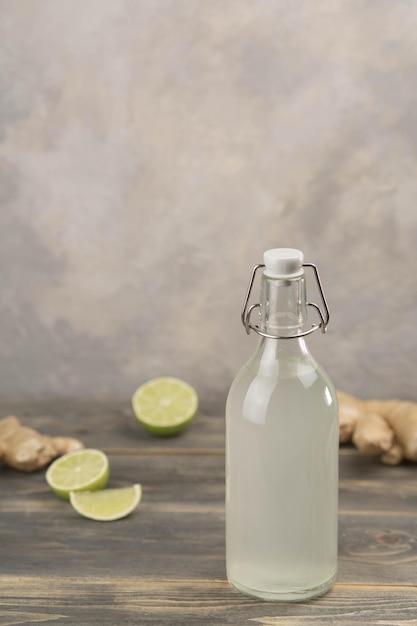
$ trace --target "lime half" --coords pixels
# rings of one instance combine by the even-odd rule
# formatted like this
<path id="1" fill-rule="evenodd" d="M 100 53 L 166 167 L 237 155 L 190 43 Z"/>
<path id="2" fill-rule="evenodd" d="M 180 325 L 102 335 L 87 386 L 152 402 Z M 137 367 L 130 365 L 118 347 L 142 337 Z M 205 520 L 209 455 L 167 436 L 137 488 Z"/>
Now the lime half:
<path id="1" fill-rule="evenodd" d="M 148 381 L 136 390 L 132 398 L 132 404 L 135 415 L 142 426 L 157 435 L 168 436 L 178 434 L 193 419 L 198 407 L 198 399 L 196 391 L 188 384 L 180 379 L 168 377 L 162 377 Z"/>
<path id="2" fill-rule="evenodd" d="M 141 499 L 142 491 L 141 485 L 137 484 L 124 488 L 105 489 L 98 491 L 70 492 L 70 503 L 78 513 L 87 518 L 98 521 L 112 521 L 120 519 L 130 514 L 138 505 Z"/>
<path id="3" fill-rule="evenodd" d="M 47 483 L 56 494 L 68 501 L 70 492 L 101 489 L 107 484 L 110 472 L 109 461 L 107 457 L 102 451 L 94 449 L 81 449 L 67 454 L 55 460 L 48 469 L 45 476 Z"/>

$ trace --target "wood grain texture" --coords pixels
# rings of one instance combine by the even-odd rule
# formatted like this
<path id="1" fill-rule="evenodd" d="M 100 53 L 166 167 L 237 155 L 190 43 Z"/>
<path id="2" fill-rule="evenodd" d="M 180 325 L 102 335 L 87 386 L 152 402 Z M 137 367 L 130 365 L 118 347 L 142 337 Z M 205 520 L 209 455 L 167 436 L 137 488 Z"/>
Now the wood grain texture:
<path id="1" fill-rule="evenodd" d="M 242 624 L 254 625 L 259 624 L 284 626 L 322 625 L 363 626 L 416 626 L 417 590 L 411 587 L 391 587 L 346 585 L 338 584 L 325 596 L 305 603 L 295 604 L 265 603 L 245 596 L 232 589 L 224 580 L 153 580 L 89 578 L 85 579 L 44 577 L 42 586 L 37 578 L 33 577 L 9 578 L 2 588 L 3 605 L 0 609 L 0 621 L 1 625 L 43 623 L 76 626 L 87 624 L 123 625 L 144 624 L 195 625 L 228 624 L 238 626 Z"/>
<path id="2" fill-rule="evenodd" d="M 78 516 L 68 503 L 57 498 L 46 485 L 43 471 L 27 475 L 5 467 L 0 468 L 0 625 L 49 623 L 54 624 L 237 624 L 342 625 L 417 626 L 417 466 L 409 464 L 390 469 L 374 459 L 363 458 L 352 448 L 341 449 L 340 463 L 339 574 L 335 588 L 322 598 L 301 604 L 265 603 L 243 596 L 230 587 L 225 578 L 224 521 L 224 424 L 220 414 L 200 415 L 183 436 L 172 439 L 160 440 L 138 432 L 125 403 L 59 403 L 51 401 L 13 411 L 3 403 L 0 413 L 15 412 L 46 432 L 73 434 L 84 431 L 86 445 L 107 449 L 111 463 L 110 487 L 140 482 L 143 486 L 143 499 L 140 507 L 129 517 L 112 524 L 96 523 Z"/>
<path id="3" fill-rule="evenodd" d="M 170 453 L 171 450 L 184 449 L 194 453 L 200 450 L 220 450 L 223 454 L 224 444 L 224 429 L 223 408 L 216 403 L 212 405 L 206 402 L 199 410 L 192 424 L 179 436 L 166 439 L 155 437 L 138 424 L 128 401 L 101 401 L 80 400 L 76 402 L 72 400 L 58 400 L 52 399 L 36 402 L 12 400 L 0 402 L 0 419 L 9 414 L 15 414 L 26 425 L 37 428 L 41 432 L 55 436 L 59 435 L 77 437 L 86 445 L 108 450 L 122 450 L 124 454 L 141 452 L 147 454 Z"/>

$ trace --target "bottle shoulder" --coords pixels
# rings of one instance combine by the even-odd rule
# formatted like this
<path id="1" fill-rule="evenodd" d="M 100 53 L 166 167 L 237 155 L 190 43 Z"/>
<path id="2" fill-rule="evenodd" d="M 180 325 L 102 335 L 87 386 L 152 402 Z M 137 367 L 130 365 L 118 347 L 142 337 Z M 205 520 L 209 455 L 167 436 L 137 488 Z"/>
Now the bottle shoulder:
<path id="1" fill-rule="evenodd" d="M 259 376 L 273 378 L 278 380 L 293 379 L 302 379 L 308 377 L 314 376 L 314 379 L 320 379 L 326 384 L 335 392 L 335 388 L 330 376 L 325 368 L 312 357 L 307 359 L 290 356 L 281 358 L 266 362 L 258 360 L 254 355 L 239 369 L 232 383 L 237 384 L 243 379 L 254 378 Z"/>
<path id="2" fill-rule="evenodd" d="M 311 402 L 325 403 L 336 414 L 338 407 L 336 389 L 326 369 L 313 358 L 311 354 L 281 356 L 275 359 L 259 359 L 255 353 L 239 370 L 232 383 L 228 395 L 227 404 L 247 403 L 248 397 L 267 398 L 279 402 L 292 403 L 296 405 Z"/>

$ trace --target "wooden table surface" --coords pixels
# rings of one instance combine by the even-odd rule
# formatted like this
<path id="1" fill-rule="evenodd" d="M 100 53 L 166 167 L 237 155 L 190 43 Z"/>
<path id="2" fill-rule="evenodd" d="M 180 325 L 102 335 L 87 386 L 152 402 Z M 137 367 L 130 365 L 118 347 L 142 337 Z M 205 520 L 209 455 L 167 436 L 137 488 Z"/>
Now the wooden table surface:
<path id="1" fill-rule="evenodd" d="M 393 468 L 382 466 L 377 460 L 362 458 L 353 448 L 341 449 L 340 476 L 339 574 L 335 587 L 323 597 L 300 604 L 267 603 L 243 596 L 228 585 L 225 576 L 224 515 L 224 422 L 218 407 L 204 407 L 192 425 L 179 438 L 157 439 L 143 431 L 135 422 L 128 402 L 45 401 L 36 403 L 0 402 L 0 418 L 12 413 L 44 433 L 78 436 L 87 446 L 103 449 L 111 459 L 111 487 L 141 482 L 144 494 L 139 508 L 129 517 L 113 523 L 98 523 L 80 517 L 69 504 L 56 497 L 45 483 L 43 471 L 27 475 L 4 467 L 0 468 L 0 625 L 28 624 L 107 625 L 177 624 L 182 626 L 207 624 L 312 626 L 339 625 L 417 626 L 417 465 L 408 464 Z"/>

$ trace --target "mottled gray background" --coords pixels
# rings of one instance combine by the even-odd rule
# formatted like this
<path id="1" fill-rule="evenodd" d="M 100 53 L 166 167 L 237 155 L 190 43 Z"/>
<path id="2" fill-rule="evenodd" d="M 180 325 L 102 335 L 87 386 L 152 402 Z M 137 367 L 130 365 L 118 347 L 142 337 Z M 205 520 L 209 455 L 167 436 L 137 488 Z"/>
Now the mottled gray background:
<path id="1" fill-rule="evenodd" d="M 327 336 L 314 336 L 310 344 L 339 387 L 364 396 L 417 398 L 416 261 L 417 226 L 417 3 L 407 0 L 322 0 L 294 2 L 275 0 L 1 0 L 0 5 L 0 335 L 0 396 L 129 397 L 134 388 L 149 377 L 166 374 L 183 377 L 196 386 L 202 401 L 222 400 L 237 369 L 255 347 L 256 337 L 246 337 L 238 319 L 251 267 L 261 260 L 263 249 L 279 246 L 300 247 L 319 266 L 333 316 Z"/>

